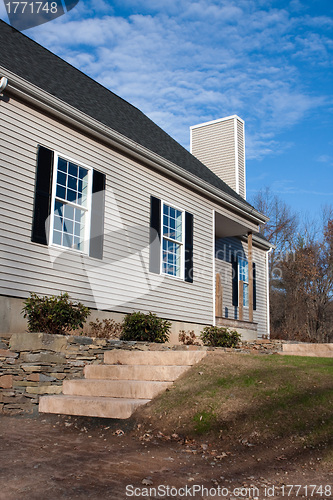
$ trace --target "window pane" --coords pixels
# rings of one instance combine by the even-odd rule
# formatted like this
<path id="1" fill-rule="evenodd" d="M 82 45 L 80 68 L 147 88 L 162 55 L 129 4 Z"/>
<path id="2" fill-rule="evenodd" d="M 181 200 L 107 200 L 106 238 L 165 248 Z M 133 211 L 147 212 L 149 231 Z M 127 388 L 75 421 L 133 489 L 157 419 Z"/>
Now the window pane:
<path id="1" fill-rule="evenodd" d="M 163 273 L 175 276 L 180 276 L 181 250 L 181 246 L 178 244 L 167 240 L 163 240 L 163 264 L 162 269 Z"/>
<path id="2" fill-rule="evenodd" d="M 69 162 L 69 166 L 68 173 L 73 176 L 76 177 L 78 176 L 78 166 L 76 164 L 70 163 Z"/>
<path id="3" fill-rule="evenodd" d="M 76 222 L 80 222 L 82 217 L 83 217 L 84 212 L 82 210 L 76 209 L 75 210 L 75 220 Z"/>
<path id="4" fill-rule="evenodd" d="M 84 167 L 79 167 L 79 179 L 82 179 L 80 180 L 87 178 L 88 172 L 88 170 L 83 168 Z"/>
<path id="5" fill-rule="evenodd" d="M 76 237 L 74 237 L 74 248 L 79 249 L 80 249 L 81 241 L 80 243 L 80 238 Z"/>
<path id="6" fill-rule="evenodd" d="M 74 235 L 76 236 L 80 236 L 81 232 L 81 224 L 76 223 L 74 227 Z"/>
<path id="7" fill-rule="evenodd" d="M 74 220 L 74 207 L 68 204 L 66 204 L 64 208 L 64 216 L 68 219 Z"/>
<path id="8" fill-rule="evenodd" d="M 87 206 L 88 187 L 89 186 L 85 183 L 83 183 L 82 193 L 80 199 L 79 204 L 83 206 Z"/>
<path id="9" fill-rule="evenodd" d="M 68 188 L 76 191 L 77 189 L 77 179 L 71 176 L 68 176 Z"/>
<path id="10" fill-rule="evenodd" d="M 182 239 L 182 219 L 181 215 L 182 215 L 181 213 L 179 214 L 176 220 L 176 235 L 175 239 L 178 241 L 181 241 Z"/>
<path id="11" fill-rule="evenodd" d="M 72 221 L 68 219 L 64 219 L 64 232 L 68 233 L 73 234 L 74 230 L 74 225 L 73 221 Z"/>
<path id="12" fill-rule="evenodd" d="M 67 161 L 61 158 L 58 158 L 58 170 L 63 172 L 67 172 Z"/>
<path id="13" fill-rule="evenodd" d="M 63 244 L 62 243 L 62 233 L 57 231 L 54 231 L 53 234 L 53 243 L 59 245 Z"/>
<path id="14" fill-rule="evenodd" d="M 67 198 L 66 196 L 67 201 L 76 203 L 76 191 L 75 191 L 68 189 L 67 190 Z"/>
<path id="15" fill-rule="evenodd" d="M 244 282 L 243 289 L 243 305 L 246 307 L 248 307 L 249 303 L 249 285 L 245 283 Z"/>
<path id="16" fill-rule="evenodd" d="M 56 196 L 59 198 L 66 199 L 66 188 L 59 185 L 57 185 L 56 192 Z"/>
<path id="17" fill-rule="evenodd" d="M 66 178 L 67 178 L 66 174 L 60 171 L 58 171 L 57 178 L 57 184 L 59 184 L 63 186 L 66 186 Z"/>
<path id="18" fill-rule="evenodd" d="M 239 278 L 241 281 L 248 282 L 248 263 L 247 261 L 243 259 L 239 259 Z"/>
<path id="19" fill-rule="evenodd" d="M 62 202 L 56 200 L 55 202 L 55 206 L 54 209 L 56 214 L 60 216 L 64 215 L 63 214 L 63 203 L 60 203 Z"/>
<path id="20" fill-rule="evenodd" d="M 63 227 L 62 228 L 62 223 L 63 219 L 60 217 L 55 215 L 54 220 L 54 229 L 60 231 L 62 231 Z"/>
<path id="21" fill-rule="evenodd" d="M 85 212 L 75 208 L 71 205 L 55 201 L 54 221 L 53 232 L 53 243 L 65 246 L 79 249 L 83 249 L 84 243 L 84 228 Z M 79 222 L 74 222 L 74 218 Z M 65 214 L 65 218 L 61 215 Z"/>
<path id="22" fill-rule="evenodd" d="M 163 209 L 163 236 L 178 241 L 182 241 L 182 212 L 164 204 Z"/>
<path id="23" fill-rule="evenodd" d="M 72 235 L 66 233 L 64 234 L 63 235 L 63 246 L 70 248 L 72 248 L 73 239 Z"/>

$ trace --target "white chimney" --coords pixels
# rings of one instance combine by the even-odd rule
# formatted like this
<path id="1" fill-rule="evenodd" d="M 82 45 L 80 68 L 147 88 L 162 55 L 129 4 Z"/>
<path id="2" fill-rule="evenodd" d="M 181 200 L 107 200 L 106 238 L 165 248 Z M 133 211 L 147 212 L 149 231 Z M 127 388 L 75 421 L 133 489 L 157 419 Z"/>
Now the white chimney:
<path id="1" fill-rule="evenodd" d="M 245 150 L 244 121 L 236 115 L 228 117 L 204 123 L 190 127 L 191 135 L 191 153 L 196 157 L 226 183 L 246 200 L 245 158 Z"/>

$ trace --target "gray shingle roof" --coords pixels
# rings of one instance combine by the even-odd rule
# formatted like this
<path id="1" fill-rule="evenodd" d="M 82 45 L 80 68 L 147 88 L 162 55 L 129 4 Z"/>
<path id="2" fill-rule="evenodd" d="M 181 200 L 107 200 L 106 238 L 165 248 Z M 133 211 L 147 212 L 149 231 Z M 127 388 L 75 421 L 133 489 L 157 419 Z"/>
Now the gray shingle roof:
<path id="1" fill-rule="evenodd" d="M 6 23 L 0 19 L 0 65 L 107 126 L 120 133 L 177 165 L 246 204 L 250 207 L 238 194 L 151 120 L 139 110 L 74 67 Z"/>

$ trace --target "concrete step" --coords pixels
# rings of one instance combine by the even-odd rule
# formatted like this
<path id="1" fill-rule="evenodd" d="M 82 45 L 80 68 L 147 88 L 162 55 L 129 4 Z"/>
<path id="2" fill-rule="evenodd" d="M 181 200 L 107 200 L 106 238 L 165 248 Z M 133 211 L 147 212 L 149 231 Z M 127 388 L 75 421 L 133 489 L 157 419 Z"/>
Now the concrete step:
<path id="1" fill-rule="evenodd" d="M 278 354 L 285 355 L 307 356 L 312 357 L 326 357 L 330 358 L 333 357 L 333 344 L 331 343 L 322 344 L 304 343 L 298 344 L 283 344 L 283 351 Z"/>
<path id="2" fill-rule="evenodd" d="M 104 397 L 57 395 L 53 396 L 44 396 L 40 398 L 39 405 L 39 412 L 46 413 L 85 416 L 108 418 L 125 419 L 129 418 L 138 406 L 146 404 L 149 400 L 140 399 L 110 398 Z"/>
<path id="3" fill-rule="evenodd" d="M 63 380 L 63 395 L 55 395 L 40 397 L 39 408 L 40 413 L 49 413 L 125 419 L 130 417 L 137 407 L 148 402 L 153 398 L 171 386 L 173 382 L 191 366 L 198 362 L 206 355 L 206 351 L 127 351 L 113 350 L 105 353 L 105 365 L 87 365 L 84 370 L 85 379 Z"/>
<path id="4" fill-rule="evenodd" d="M 201 360 L 207 353 L 206 351 L 127 351 L 115 349 L 104 353 L 104 364 L 137 365 L 149 365 L 172 366 L 176 365 L 181 366 L 192 366 Z"/>
<path id="5" fill-rule="evenodd" d="M 64 380 L 63 385 L 63 394 L 67 395 L 88 396 L 119 398 L 142 399 L 151 399 L 167 389 L 173 382 L 142 381 L 132 380 L 121 380 L 77 379 L 75 380 Z"/>
<path id="6" fill-rule="evenodd" d="M 187 366 L 165 366 L 143 365 L 120 365 L 87 365 L 84 369 L 84 375 L 86 379 L 104 379 L 102 380 L 110 379 L 114 380 L 163 381 L 174 381 L 190 368 Z"/>

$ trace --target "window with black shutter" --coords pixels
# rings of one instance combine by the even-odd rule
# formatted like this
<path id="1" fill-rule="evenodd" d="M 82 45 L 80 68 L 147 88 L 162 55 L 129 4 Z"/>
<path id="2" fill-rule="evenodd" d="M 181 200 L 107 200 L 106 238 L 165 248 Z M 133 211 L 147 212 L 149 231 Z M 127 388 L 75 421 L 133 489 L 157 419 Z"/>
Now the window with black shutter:
<path id="1" fill-rule="evenodd" d="M 193 282 L 193 215 L 170 204 L 166 203 L 155 197 L 151 197 L 150 214 L 150 271 L 156 273 L 180 278 L 191 283 Z"/>
<path id="2" fill-rule="evenodd" d="M 45 245 L 49 244 L 82 252 L 99 259 L 103 257 L 104 212 L 105 196 L 105 175 L 100 172 L 58 153 L 39 145 L 38 151 L 34 210 L 32 236 L 32 241 Z"/>

